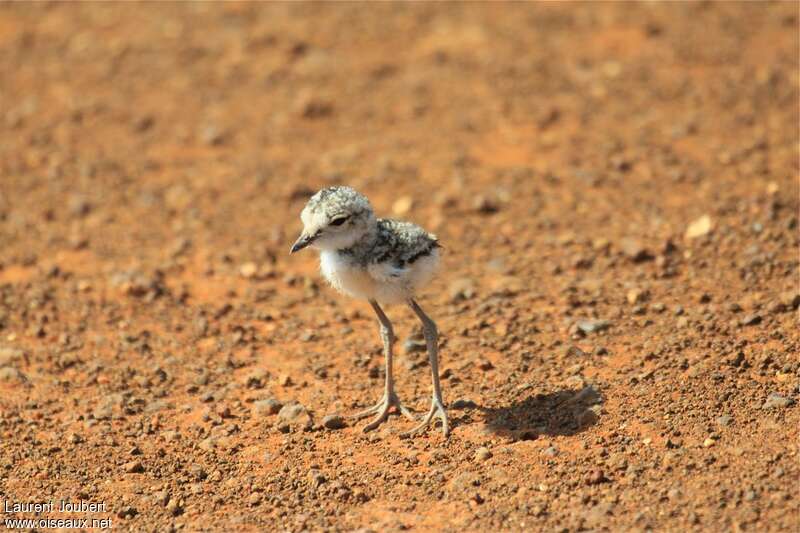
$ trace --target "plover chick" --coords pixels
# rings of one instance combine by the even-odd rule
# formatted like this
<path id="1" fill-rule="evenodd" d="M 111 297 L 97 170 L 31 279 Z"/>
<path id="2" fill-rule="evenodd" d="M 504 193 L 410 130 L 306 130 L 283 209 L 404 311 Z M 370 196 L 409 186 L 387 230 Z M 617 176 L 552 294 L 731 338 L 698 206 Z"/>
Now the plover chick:
<path id="1" fill-rule="evenodd" d="M 363 429 L 369 432 L 388 419 L 390 408 L 395 407 L 410 419 L 416 421 L 412 413 L 402 405 L 395 391 L 392 364 L 394 334 L 392 325 L 380 305 L 406 303 L 422 323 L 432 374 L 432 398 L 430 410 L 420 423 L 406 434 L 415 434 L 429 426 L 434 417 L 440 418 L 445 438 L 449 433 L 448 420 L 442 398 L 438 372 L 438 334 L 436 325 L 425 313 L 414 299 L 416 292 L 431 280 L 438 266 L 440 246 L 436 237 L 418 226 L 408 222 L 376 218 L 367 198 L 350 187 L 338 186 L 322 189 L 312 196 L 301 213 L 303 228 L 301 235 L 291 248 L 292 253 L 310 246 L 320 251 L 321 271 L 330 284 L 340 292 L 353 297 L 365 299 L 370 303 L 379 321 L 385 359 L 385 390 L 382 398 L 376 405 L 352 416 L 358 418 L 376 414 L 375 418 Z"/>

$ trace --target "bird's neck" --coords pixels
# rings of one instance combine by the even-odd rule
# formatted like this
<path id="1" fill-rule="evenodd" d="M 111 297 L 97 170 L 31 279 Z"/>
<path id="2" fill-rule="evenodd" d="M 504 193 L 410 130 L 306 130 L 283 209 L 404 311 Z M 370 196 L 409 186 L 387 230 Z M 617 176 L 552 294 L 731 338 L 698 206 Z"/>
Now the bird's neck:
<path id="1" fill-rule="evenodd" d="M 338 248 L 336 251 L 341 254 L 350 255 L 362 250 L 370 249 L 378 239 L 378 226 L 377 221 L 372 221 L 369 225 L 368 223 L 366 230 L 356 237 L 349 245 Z"/>

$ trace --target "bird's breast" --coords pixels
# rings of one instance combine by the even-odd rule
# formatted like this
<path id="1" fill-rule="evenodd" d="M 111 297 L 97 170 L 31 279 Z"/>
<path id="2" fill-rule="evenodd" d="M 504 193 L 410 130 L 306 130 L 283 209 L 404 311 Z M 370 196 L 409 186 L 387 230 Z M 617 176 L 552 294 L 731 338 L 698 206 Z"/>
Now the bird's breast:
<path id="1" fill-rule="evenodd" d="M 326 279 L 336 290 L 353 297 L 369 299 L 375 298 L 376 290 L 376 282 L 363 267 L 353 262 L 347 257 L 342 255 L 335 251 L 323 251 L 320 256 L 320 265 L 322 274 Z"/>

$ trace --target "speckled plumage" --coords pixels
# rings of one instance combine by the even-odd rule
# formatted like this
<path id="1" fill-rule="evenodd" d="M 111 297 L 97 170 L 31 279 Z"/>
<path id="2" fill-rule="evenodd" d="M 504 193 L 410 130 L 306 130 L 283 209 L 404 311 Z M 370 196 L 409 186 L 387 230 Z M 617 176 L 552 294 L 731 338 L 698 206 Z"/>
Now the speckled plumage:
<path id="1" fill-rule="evenodd" d="M 321 249 L 321 272 L 334 288 L 345 294 L 355 297 L 375 300 L 382 303 L 398 303 L 408 300 L 432 277 L 438 264 L 438 250 L 440 246 L 436 237 L 418 226 L 409 222 L 375 218 L 368 199 L 350 187 L 339 186 L 322 189 L 309 200 L 301 215 L 304 225 L 304 237 L 310 245 Z M 332 226 L 332 220 L 345 219 L 339 226 Z"/>
<path id="2" fill-rule="evenodd" d="M 350 247 L 339 251 L 341 254 L 349 256 L 363 265 L 388 262 L 393 266 L 400 269 L 412 264 L 422 257 L 429 255 L 440 246 L 436 237 L 415 224 L 407 222 L 388 219 L 377 219 L 377 235 L 373 238 L 363 239 Z"/>
<path id="3" fill-rule="evenodd" d="M 372 207 L 369 201 L 366 197 L 350 187 L 344 186 L 334 186 L 322 189 L 313 195 L 308 201 L 304 209 L 313 212 L 321 212 L 330 218 L 340 213 L 367 211 L 372 211 Z"/>
<path id="4" fill-rule="evenodd" d="M 430 281 L 438 267 L 440 246 L 436 237 L 415 224 L 408 222 L 376 218 L 368 199 L 350 187 L 341 186 L 322 189 L 311 197 L 302 211 L 303 231 L 290 251 L 295 252 L 310 246 L 320 250 L 320 268 L 323 275 L 336 290 L 354 297 L 367 299 L 375 311 L 380 323 L 386 361 L 386 385 L 383 399 L 376 405 L 355 416 L 378 415 L 364 430 L 369 432 L 387 419 L 390 408 L 395 407 L 412 420 L 414 415 L 400 403 L 395 391 L 392 371 L 392 348 L 394 337 L 392 325 L 378 303 L 406 303 L 421 321 L 428 351 L 432 375 L 433 391 L 430 410 L 424 419 L 409 433 L 416 433 L 429 425 L 434 417 L 440 418 L 445 436 L 449 433 L 448 421 L 441 394 L 438 372 L 438 333 L 435 323 L 427 316 L 414 299 L 416 292 Z"/>

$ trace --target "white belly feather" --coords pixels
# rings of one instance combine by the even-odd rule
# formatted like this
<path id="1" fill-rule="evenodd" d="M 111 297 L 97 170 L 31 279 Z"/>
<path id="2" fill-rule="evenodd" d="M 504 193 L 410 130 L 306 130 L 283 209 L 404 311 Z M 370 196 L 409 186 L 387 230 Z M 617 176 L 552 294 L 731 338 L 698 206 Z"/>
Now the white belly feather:
<path id="1" fill-rule="evenodd" d="M 373 299 L 381 303 L 400 303 L 414 296 L 416 291 L 430 281 L 436 271 L 439 261 L 438 250 L 434 250 L 431 255 L 420 258 L 412 264 L 399 269 L 388 263 L 371 264 L 366 268 L 352 262 L 348 257 L 340 255 L 337 251 L 321 251 L 321 273 L 336 290 L 352 297 L 366 299 Z"/>

